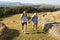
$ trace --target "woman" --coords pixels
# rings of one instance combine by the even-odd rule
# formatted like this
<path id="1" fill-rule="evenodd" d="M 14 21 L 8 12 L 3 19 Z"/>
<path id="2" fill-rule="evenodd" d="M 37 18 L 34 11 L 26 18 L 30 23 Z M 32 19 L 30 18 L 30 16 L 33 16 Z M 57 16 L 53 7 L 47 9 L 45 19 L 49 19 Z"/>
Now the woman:
<path id="1" fill-rule="evenodd" d="M 34 31 L 34 27 L 37 27 L 36 28 L 36 33 L 38 29 L 38 17 L 36 12 L 35 11 L 34 16 L 33 14 L 31 21 L 32 19 L 32 25 L 33 27 L 32 27 Z"/>

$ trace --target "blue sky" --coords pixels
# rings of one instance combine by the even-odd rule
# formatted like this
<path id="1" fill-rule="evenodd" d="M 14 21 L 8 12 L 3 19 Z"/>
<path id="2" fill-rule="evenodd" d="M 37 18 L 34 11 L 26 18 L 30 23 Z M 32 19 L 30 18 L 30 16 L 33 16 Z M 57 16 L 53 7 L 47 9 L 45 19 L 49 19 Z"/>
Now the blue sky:
<path id="1" fill-rule="evenodd" d="M 38 4 L 44 3 L 47 4 L 53 4 L 60 5 L 60 0 L 0 0 L 0 1 L 4 1 L 15 2 L 27 3 L 31 3 Z"/>

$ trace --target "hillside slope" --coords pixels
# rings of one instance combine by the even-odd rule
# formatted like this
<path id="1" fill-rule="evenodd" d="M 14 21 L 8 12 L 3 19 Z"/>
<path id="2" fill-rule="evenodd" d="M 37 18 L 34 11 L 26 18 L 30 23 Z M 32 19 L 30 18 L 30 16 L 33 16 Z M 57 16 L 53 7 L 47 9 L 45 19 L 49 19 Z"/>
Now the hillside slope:
<path id="1" fill-rule="evenodd" d="M 11 29 L 15 29 L 18 30 L 20 34 L 19 35 L 18 37 L 14 37 L 13 40 L 59 40 L 59 39 L 56 39 L 49 35 L 48 33 L 44 33 L 42 29 L 42 22 L 44 22 L 42 21 L 42 18 L 45 13 L 46 15 L 45 17 L 47 17 L 48 20 L 48 22 L 47 22 L 48 23 L 48 22 L 60 22 L 59 20 L 60 20 L 60 14 L 59 14 L 60 13 L 60 11 L 57 12 L 41 12 L 41 13 L 38 13 L 38 17 L 39 17 L 39 24 L 38 24 L 38 29 L 39 30 L 38 33 L 32 31 L 32 24 L 30 23 L 30 24 L 29 23 L 27 27 L 28 29 L 27 29 L 28 31 L 27 30 L 28 34 L 25 34 L 21 32 L 21 20 L 20 20 L 20 16 L 21 14 L 17 14 L 10 17 L 4 18 L 3 21 L 0 21 L 6 24 L 6 26 Z M 29 16 L 32 16 L 32 14 L 29 14 Z M 55 15 L 51 17 L 51 15 Z M 55 16 L 56 14 L 57 16 Z M 55 17 L 54 19 L 53 17 Z M 13 33 L 11 35 L 13 35 Z M 58 14 L 58 15 L 57 15 Z M 59 16 L 58 16 L 59 15 Z M 12 39 L 11 39 L 12 40 Z"/>

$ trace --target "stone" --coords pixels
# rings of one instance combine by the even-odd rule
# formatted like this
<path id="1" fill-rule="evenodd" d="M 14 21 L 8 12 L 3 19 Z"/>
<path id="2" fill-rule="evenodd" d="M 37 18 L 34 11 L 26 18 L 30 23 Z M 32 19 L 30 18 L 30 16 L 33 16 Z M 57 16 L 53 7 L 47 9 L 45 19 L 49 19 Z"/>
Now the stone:
<path id="1" fill-rule="evenodd" d="M 0 24 L 0 40 L 5 40 L 5 39 L 8 35 L 7 36 L 8 29 L 5 24 L 1 23 Z"/>
<path id="2" fill-rule="evenodd" d="M 43 17 L 42 15 L 43 19 L 42 17 L 43 21 L 41 21 L 41 22 L 43 26 L 42 26 L 44 31 L 48 31 L 49 35 L 51 35 L 51 36 L 56 38 L 60 38 L 60 11 L 56 11 L 58 12 L 49 12 L 51 13 L 47 12 L 47 13 L 48 14 Z"/>
<path id="3" fill-rule="evenodd" d="M 51 36 L 56 38 L 60 38 L 60 24 L 56 23 L 58 24 L 53 24 L 52 28 L 49 30 L 49 35 L 51 35 Z"/>

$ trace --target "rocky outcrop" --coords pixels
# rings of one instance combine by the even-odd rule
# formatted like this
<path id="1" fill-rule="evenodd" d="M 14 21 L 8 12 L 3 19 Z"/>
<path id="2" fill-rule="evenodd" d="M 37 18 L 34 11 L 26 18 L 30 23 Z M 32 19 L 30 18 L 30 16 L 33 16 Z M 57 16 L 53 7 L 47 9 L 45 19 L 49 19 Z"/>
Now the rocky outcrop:
<path id="1" fill-rule="evenodd" d="M 8 34 L 7 36 L 8 29 L 5 24 L 1 23 L 0 24 L 0 40 L 5 40 L 5 38 L 7 38 Z"/>
<path id="2" fill-rule="evenodd" d="M 53 25 L 51 29 L 49 29 L 49 35 L 51 35 L 51 36 L 56 38 L 60 38 L 60 23 L 56 22 L 58 23 L 53 23 Z"/>
<path id="3" fill-rule="evenodd" d="M 53 35 L 51 36 L 58 38 L 60 37 L 60 11 L 56 12 L 50 12 L 49 14 L 49 12 L 44 16 L 42 16 L 44 20 L 45 21 L 41 21 L 44 23 L 42 24 L 45 31 L 48 31 L 49 35 Z"/>

